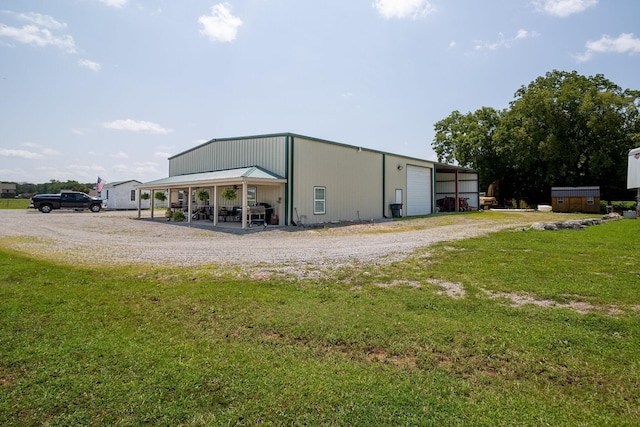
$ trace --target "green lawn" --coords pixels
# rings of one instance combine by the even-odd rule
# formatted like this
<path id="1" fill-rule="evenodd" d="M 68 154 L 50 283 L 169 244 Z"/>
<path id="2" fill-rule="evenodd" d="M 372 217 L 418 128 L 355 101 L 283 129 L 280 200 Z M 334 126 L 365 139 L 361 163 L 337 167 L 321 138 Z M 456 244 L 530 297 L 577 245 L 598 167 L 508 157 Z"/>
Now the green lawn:
<path id="1" fill-rule="evenodd" d="M 623 220 L 578 231 L 538 232 L 502 232 L 488 237 L 438 245 L 393 265 L 366 265 L 336 272 L 328 279 L 305 280 L 274 276 L 248 281 L 241 273 L 212 266 L 189 270 L 133 267 L 84 269 L 31 259 L 6 251 L 0 251 L 0 425 L 384 425 L 415 425 L 530 426 L 553 425 L 633 426 L 640 422 L 640 244 L 640 221 Z M 533 305 L 511 307 L 510 295 L 565 304 L 557 307 Z M 458 298 L 441 295 L 435 281 L 462 285 L 465 294 Z M 584 314 L 567 306 L 577 301 L 588 308 Z"/>
<path id="2" fill-rule="evenodd" d="M 0 198 L 0 209 L 28 209 L 29 205 L 29 199 L 18 199 Z"/>

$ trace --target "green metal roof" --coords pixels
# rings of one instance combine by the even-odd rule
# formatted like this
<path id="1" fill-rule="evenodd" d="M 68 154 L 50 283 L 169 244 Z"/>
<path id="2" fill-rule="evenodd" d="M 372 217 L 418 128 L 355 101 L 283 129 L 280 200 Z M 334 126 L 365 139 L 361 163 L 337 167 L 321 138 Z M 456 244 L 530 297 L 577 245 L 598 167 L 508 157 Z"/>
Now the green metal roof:
<path id="1" fill-rule="evenodd" d="M 225 170 L 172 176 L 144 183 L 136 186 L 140 188 L 155 188 L 174 187 L 180 185 L 194 185 L 214 183 L 237 182 L 248 180 L 275 181 L 284 181 L 284 178 L 257 166 L 248 167 Z"/>

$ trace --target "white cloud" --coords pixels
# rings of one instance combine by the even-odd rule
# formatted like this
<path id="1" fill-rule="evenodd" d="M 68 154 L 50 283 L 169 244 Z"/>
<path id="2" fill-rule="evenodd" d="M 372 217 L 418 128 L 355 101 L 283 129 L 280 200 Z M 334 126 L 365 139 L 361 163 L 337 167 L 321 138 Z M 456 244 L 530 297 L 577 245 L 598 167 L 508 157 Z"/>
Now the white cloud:
<path id="1" fill-rule="evenodd" d="M 449 48 L 455 48 L 457 45 L 456 41 L 451 41 L 449 44 Z"/>
<path id="2" fill-rule="evenodd" d="M 54 155 L 58 155 L 62 154 L 58 151 L 50 148 L 43 148 L 42 151 L 42 153 L 48 156 Z"/>
<path id="3" fill-rule="evenodd" d="M 102 124 L 103 128 L 118 130 L 123 130 L 135 132 L 145 132 L 157 134 L 167 134 L 173 131 L 172 129 L 163 128 L 161 125 L 152 122 L 140 121 L 136 121 L 129 119 L 124 120 L 117 120 L 110 122 L 106 122 Z"/>
<path id="4" fill-rule="evenodd" d="M 170 154 L 171 153 L 158 151 L 154 153 L 154 156 L 162 158 L 168 158 L 172 155 Z"/>
<path id="5" fill-rule="evenodd" d="M 77 62 L 79 66 L 96 72 L 100 71 L 101 67 L 102 66 L 98 63 L 87 59 L 82 59 Z"/>
<path id="6" fill-rule="evenodd" d="M 83 136 L 87 134 L 88 132 L 88 130 L 83 128 L 72 128 L 71 131 L 74 134 L 79 136 Z"/>
<path id="7" fill-rule="evenodd" d="M 126 159 L 130 157 L 124 152 L 120 151 L 111 155 L 110 156 L 110 157 L 118 159 Z"/>
<path id="8" fill-rule="evenodd" d="M 67 24 L 59 22 L 50 16 L 37 13 L 30 12 L 17 15 L 19 19 L 23 20 L 28 21 L 40 27 L 43 27 L 51 29 L 62 29 L 67 27 Z"/>
<path id="9" fill-rule="evenodd" d="M 215 42 L 231 42 L 235 40 L 239 28 L 242 24 L 241 19 L 231 14 L 231 6 L 226 2 L 212 6 L 211 15 L 203 15 L 199 17 L 198 21 L 202 26 L 200 33 Z"/>
<path id="10" fill-rule="evenodd" d="M 426 16 L 436 10 L 429 0 L 374 0 L 373 7 L 386 19 L 390 19 L 394 18 L 401 19 L 408 18 L 415 19 Z"/>
<path id="11" fill-rule="evenodd" d="M 495 41 L 474 41 L 474 47 L 475 51 L 492 50 L 496 50 L 500 48 L 510 48 L 512 43 L 516 41 L 539 36 L 536 31 L 530 31 L 523 29 L 519 29 L 516 33 L 516 35 L 510 38 L 505 38 L 503 33 L 498 33 L 499 40 Z"/>
<path id="12" fill-rule="evenodd" d="M 623 33 L 615 39 L 607 35 L 602 36 L 599 40 L 593 41 L 588 41 L 586 44 L 586 50 L 583 54 L 575 55 L 576 60 L 580 62 L 584 62 L 592 59 L 593 55 L 599 53 L 626 53 L 633 54 L 640 53 L 640 38 L 636 38 L 633 33 Z"/>
<path id="13" fill-rule="evenodd" d="M 550 15 L 561 17 L 565 17 L 582 12 L 590 7 L 596 6 L 599 0 L 548 0 L 540 1 L 538 0 L 533 2 L 539 9 Z"/>
<path id="14" fill-rule="evenodd" d="M 76 53 L 76 48 L 73 37 L 65 34 L 61 35 L 55 35 L 49 28 L 36 26 L 32 24 L 26 25 L 20 28 L 0 24 L 0 37 L 7 37 L 24 44 L 30 44 L 42 47 L 52 46 L 64 50 L 69 53 Z"/>
<path id="15" fill-rule="evenodd" d="M 26 142 L 21 144 L 22 146 L 32 148 L 42 148 L 42 145 L 36 143 L 30 142 Z"/>
<path id="16" fill-rule="evenodd" d="M 132 176 L 139 176 L 151 173 L 159 173 L 156 163 L 150 162 L 134 162 L 132 165 L 120 164 L 113 165 L 111 169 L 112 169 L 116 172 L 122 173 L 126 173 Z"/>
<path id="17" fill-rule="evenodd" d="M 0 156 L 9 157 L 16 157 L 31 160 L 40 159 L 44 159 L 44 156 L 41 154 L 25 150 L 7 149 L 0 149 Z"/>
<path id="18" fill-rule="evenodd" d="M 100 0 L 101 2 L 110 7 L 119 8 L 121 8 L 127 4 L 129 0 Z"/>

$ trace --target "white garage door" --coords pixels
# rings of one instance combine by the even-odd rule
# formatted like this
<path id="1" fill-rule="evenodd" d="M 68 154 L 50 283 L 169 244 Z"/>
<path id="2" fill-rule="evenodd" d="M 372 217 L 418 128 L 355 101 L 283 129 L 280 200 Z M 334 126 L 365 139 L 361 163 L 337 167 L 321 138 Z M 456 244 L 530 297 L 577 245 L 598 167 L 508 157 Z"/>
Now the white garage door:
<path id="1" fill-rule="evenodd" d="M 407 188 L 406 211 L 407 216 L 431 214 L 432 210 L 432 168 L 413 166 L 407 165 Z"/>

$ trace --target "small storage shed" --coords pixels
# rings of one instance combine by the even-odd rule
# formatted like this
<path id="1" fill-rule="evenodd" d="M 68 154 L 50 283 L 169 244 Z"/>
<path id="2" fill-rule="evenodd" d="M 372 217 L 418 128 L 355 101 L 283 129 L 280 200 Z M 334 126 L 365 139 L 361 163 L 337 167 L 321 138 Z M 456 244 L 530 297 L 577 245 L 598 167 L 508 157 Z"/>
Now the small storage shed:
<path id="1" fill-rule="evenodd" d="M 136 180 L 130 180 L 126 181 L 122 181 L 109 183 L 105 184 L 101 192 L 101 196 L 107 209 L 118 209 L 122 210 L 133 209 L 138 209 L 138 195 L 137 186 L 141 184 L 141 182 Z M 141 200 L 140 208 L 145 209 L 149 209 L 150 205 L 150 200 Z"/>
<path id="2" fill-rule="evenodd" d="M 570 213 L 574 212 L 595 213 L 600 213 L 600 186 L 589 186 L 587 187 L 552 187 L 551 191 L 552 207 L 553 212 L 566 212 Z"/>

